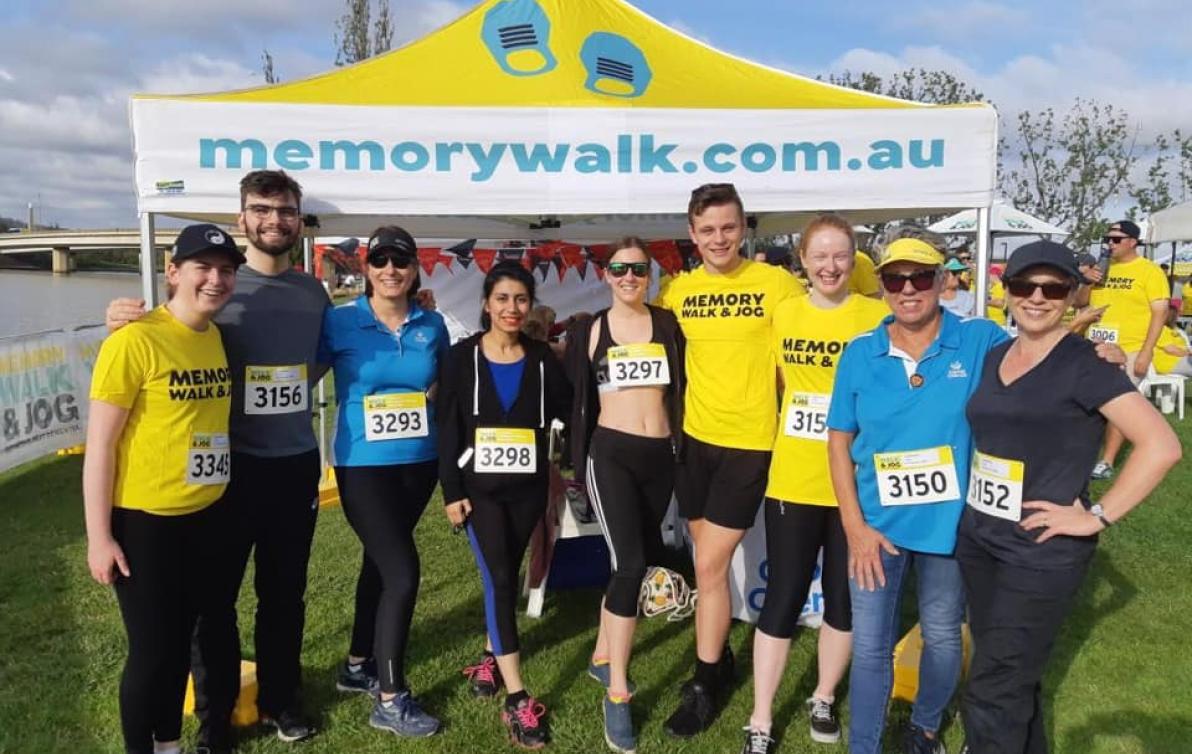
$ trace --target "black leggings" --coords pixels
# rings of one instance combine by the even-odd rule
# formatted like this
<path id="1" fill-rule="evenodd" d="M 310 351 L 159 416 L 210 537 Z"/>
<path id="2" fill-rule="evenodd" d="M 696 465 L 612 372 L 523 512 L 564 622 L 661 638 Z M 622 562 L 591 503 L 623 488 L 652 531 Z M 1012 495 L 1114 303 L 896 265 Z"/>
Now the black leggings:
<path id="1" fill-rule="evenodd" d="M 112 533 L 127 558 L 131 576 L 116 578 L 115 591 L 128 637 L 128 652 L 120 682 L 120 715 L 126 751 L 130 754 L 152 754 L 154 741 L 172 741 L 180 739 L 183 702 L 189 668 L 190 641 L 198 614 L 209 604 L 213 592 L 207 568 L 210 553 L 224 546 L 222 538 L 227 529 L 222 500 L 198 512 L 179 516 L 156 515 L 142 511 L 115 508 L 112 512 Z"/>
<path id="2" fill-rule="evenodd" d="M 519 652 L 519 645 L 516 622 L 516 610 L 520 587 L 518 578 L 522 560 L 531 535 L 545 511 L 548 492 L 548 482 L 545 475 L 540 479 L 493 493 L 475 493 L 468 496 L 472 506 L 466 529 L 482 580 L 487 631 L 495 655 L 501 656 Z"/>
<path id="3" fill-rule="evenodd" d="M 631 618 L 636 617 L 641 583 L 649 564 L 658 564 L 662 546 L 660 525 L 671 499 L 674 480 L 674 457 L 670 438 L 646 438 L 598 426 L 592 434 L 587 467 L 587 490 L 609 548 L 612 573 L 605 595 L 604 608 L 614 615 Z"/>
<path id="4" fill-rule="evenodd" d="M 782 639 L 791 639 L 815 573 L 817 553 L 823 547 L 823 564 L 821 580 L 824 600 L 824 622 L 838 631 L 851 632 L 851 602 L 848 583 L 848 548 L 838 507 L 783 502 L 768 497 L 765 501 L 765 516 L 768 578 L 763 606 L 757 625 L 767 635 Z"/>
<path id="5" fill-rule="evenodd" d="M 375 656 L 382 692 L 388 694 L 405 690 L 404 657 L 420 581 L 420 563 L 413 532 L 437 483 L 437 460 L 419 463 L 381 466 L 336 466 L 336 475 L 345 516 L 364 546 L 364 552 L 356 589 L 355 614 L 350 650 L 352 656 Z"/>

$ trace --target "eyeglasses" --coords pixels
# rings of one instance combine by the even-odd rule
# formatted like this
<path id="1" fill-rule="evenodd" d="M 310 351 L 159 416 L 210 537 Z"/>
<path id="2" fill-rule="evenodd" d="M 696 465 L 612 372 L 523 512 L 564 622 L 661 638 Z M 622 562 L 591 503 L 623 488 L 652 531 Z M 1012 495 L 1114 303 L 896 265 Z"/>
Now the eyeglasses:
<path id="1" fill-rule="evenodd" d="M 1036 282 L 1026 279 L 1013 279 L 1006 282 L 1006 290 L 1013 296 L 1019 298 L 1027 298 L 1032 297 L 1036 289 L 1041 290 L 1045 299 L 1055 301 L 1064 299 L 1071 293 L 1071 285 L 1067 283 L 1048 282 L 1044 283 Z"/>
<path id="2" fill-rule="evenodd" d="M 254 217 L 258 219 L 266 219 L 276 212 L 279 219 L 286 221 L 291 221 L 296 220 L 299 216 L 300 211 L 298 207 L 294 206 L 276 206 L 260 204 L 254 204 L 246 206 L 245 210 Z"/>
<path id="3" fill-rule="evenodd" d="M 408 269 L 414 262 L 414 258 L 406 254 L 400 254 L 383 250 L 374 252 L 368 254 L 367 261 L 370 267 L 380 270 L 383 269 L 391 262 L 396 269 Z"/>
<path id="4" fill-rule="evenodd" d="M 636 278 L 644 278 L 648 276 L 651 265 L 647 262 L 635 262 L 631 263 L 621 262 L 610 262 L 607 267 L 608 274 L 615 278 L 621 278 L 631 271 Z"/>
<path id="5" fill-rule="evenodd" d="M 888 293 L 898 293 L 904 290 L 905 283 L 909 281 L 915 291 L 922 292 L 929 290 L 934 284 L 937 274 L 937 270 L 924 270 L 908 274 L 881 273 L 880 278 L 883 286 Z"/>
<path id="6" fill-rule="evenodd" d="M 1132 237 L 1126 236 L 1106 236 L 1102 238 L 1102 243 L 1109 245 L 1119 243 L 1131 238 Z"/>

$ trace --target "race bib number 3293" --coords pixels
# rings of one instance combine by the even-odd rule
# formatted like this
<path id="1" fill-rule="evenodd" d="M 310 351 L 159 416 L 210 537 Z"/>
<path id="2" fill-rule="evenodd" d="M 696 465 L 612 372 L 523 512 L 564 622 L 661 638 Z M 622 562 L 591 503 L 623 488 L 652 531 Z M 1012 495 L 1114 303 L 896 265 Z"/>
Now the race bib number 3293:
<path id="1" fill-rule="evenodd" d="M 429 435 L 426 396 L 420 392 L 396 393 L 366 396 L 363 401 L 366 441 L 370 442 L 399 439 L 425 437 Z"/>
<path id="2" fill-rule="evenodd" d="M 664 346 L 658 342 L 609 347 L 607 354 L 609 375 L 609 383 L 618 388 L 650 386 L 664 386 L 670 384 L 669 366 Z"/>
<path id="3" fill-rule="evenodd" d="M 536 463 L 537 457 L 535 432 L 531 429 L 505 428 L 477 428 L 475 438 L 474 471 L 478 473 L 511 473 L 532 474 L 536 472 Z"/>
<path id="4" fill-rule="evenodd" d="M 924 449 L 873 454 L 880 501 L 883 506 L 914 505 L 958 500 L 960 496 L 957 474 L 950 445 Z"/>
<path id="5" fill-rule="evenodd" d="M 230 478 L 230 447 L 228 435 L 224 433 L 193 433 L 190 439 L 185 480 L 187 484 L 198 485 L 213 485 L 226 484 Z"/>
<path id="6" fill-rule="evenodd" d="M 246 414 L 257 415 L 270 415 L 296 413 L 304 411 L 308 408 L 308 389 L 306 364 L 283 366 L 258 366 L 250 365 L 246 367 L 245 382 L 244 410 Z"/>

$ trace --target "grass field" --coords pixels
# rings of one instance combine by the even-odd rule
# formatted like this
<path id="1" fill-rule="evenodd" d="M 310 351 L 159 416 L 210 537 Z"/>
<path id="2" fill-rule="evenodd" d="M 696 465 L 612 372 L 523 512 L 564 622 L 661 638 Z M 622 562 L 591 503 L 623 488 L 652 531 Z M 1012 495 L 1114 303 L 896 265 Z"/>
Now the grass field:
<path id="1" fill-rule="evenodd" d="M 1106 535 L 1076 609 L 1066 626 L 1048 672 L 1046 698 L 1054 751 L 1072 754 L 1121 752 L 1167 754 L 1192 751 L 1192 587 L 1192 531 L 1186 499 L 1192 487 L 1192 461 L 1185 461 L 1129 520 Z M 115 754 L 121 751 L 116 692 L 125 640 L 114 597 L 87 577 L 80 493 L 81 458 L 51 458 L 0 476 L 0 752 L 27 754 Z M 368 728 L 369 699 L 335 693 L 334 678 L 348 641 L 359 546 L 338 508 L 322 511 L 311 566 L 304 661 L 307 706 L 320 716 L 320 736 L 293 746 L 251 729 L 243 738 L 239 751 L 251 754 L 358 752 L 481 752 L 513 750 L 504 742 L 496 703 L 472 700 L 458 670 L 479 652 L 483 620 L 478 578 L 465 540 L 452 536 L 434 500 L 418 531 L 423 561 L 423 582 L 410 646 L 409 679 L 426 706 L 445 721 L 443 733 L 429 740 L 403 741 Z M 554 752 L 603 752 L 599 689 L 584 673 L 595 632 L 596 590 L 550 593 L 542 619 L 521 619 L 527 684 L 553 711 Z M 641 752 L 735 752 L 751 705 L 751 685 L 748 680 L 751 626 L 737 623 L 731 632 L 741 680 L 712 730 L 695 740 L 683 743 L 667 738 L 660 728 L 676 703 L 679 683 L 689 674 L 693 659 L 692 624 L 659 620 L 641 623 L 632 673 L 639 687 L 634 702 Z M 845 751 L 809 742 L 801 703 L 814 686 L 813 633 L 798 634 L 776 710 L 781 752 Z M 241 596 L 241 634 L 250 638 L 254 598 L 248 588 Z M 944 732 L 949 751 L 957 752 L 962 735 L 955 721 Z M 895 705 L 891 720 L 899 723 L 909 715 L 905 705 Z M 1180 430 L 1186 448 L 1192 438 L 1192 421 Z M 193 720 L 187 720 L 186 735 L 193 736 Z"/>

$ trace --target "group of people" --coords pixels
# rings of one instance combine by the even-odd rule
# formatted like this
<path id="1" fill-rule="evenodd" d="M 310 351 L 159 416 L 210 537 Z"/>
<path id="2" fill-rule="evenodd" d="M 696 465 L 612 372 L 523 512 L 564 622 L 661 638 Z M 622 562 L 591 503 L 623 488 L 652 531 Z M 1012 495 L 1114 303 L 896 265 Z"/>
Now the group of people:
<path id="1" fill-rule="evenodd" d="M 1043 241 L 1018 250 L 1005 271 L 1007 301 L 1020 329 L 1016 340 L 986 319 L 963 319 L 940 307 L 946 277 L 942 252 L 911 227 L 885 246 L 873 274 L 884 300 L 853 292 L 858 255 L 851 225 L 833 214 L 814 219 L 796 249 L 808 281 L 739 255 L 746 228 L 744 205 L 732 184 L 709 184 L 692 191 L 688 227 L 703 264 L 666 282 L 649 304 L 652 264 L 641 238 L 618 240 L 604 264 L 611 306 L 569 325 L 563 357 L 524 330 L 535 300 L 535 278 L 517 262 L 499 262 L 484 276 L 480 330 L 452 346 L 440 315 L 421 302 L 415 239 L 398 226 L 379 227 L 368 241 L 365 295 L 334 308 L 317 282 L 289 267 L 288 252 L 301 231 L 301 188 L 281 171 L 255 171 L 242 180 L 240 226 L 249 241 L 246 255 L 217 226 L 191 225 L 180 234 L 167 269 L 169 301 L 146 314 L 138 301 L 115 300 L 94 374 L 84 482 L 89 568 L 97 582 L 114 585 L 130 642 L 120 690 L 121 722 L 129 754 L 177 754 L 187 668 L 195 674 L 200 753 L 221 754 L 232 749 L 230 716 L 240 682 L 235 600 L 254 545 L 260 718 L 288 742 L 315 734 L 298 694 L 306 573 L 317 510 L 318 452 L 312 429 L 309 388 L 331 369 L 337 401 L 334 465 L 346 518 L 363 543 L 352 634 L 336 687 L 375 696 L 368 724 L 402 736 L 432 736 L 441 722 L 419 703 L 403 672 L 421 572 L 414 529 L 438 483 L 449 523 L 468 540 L 482 587 L 485 623 L 478 661 L 464 670 L 475 696 L 504 696 L 499 713 L 514 743 L 533 750 L 549 742 L 547 706 L 523 682 L 516 612 L 521 561 L 546 505 L 557 428 L 567 427 L 571 456 L 607 541 L 611 569 L 588 673 L 603 689 L 604 737 L 614 751 L 636 750 L 629 668 L 642 576 L 661 559 L 660 523 L 674 493 L 693 542 L 696 588 L 694 668 L 664 729 L 684 739 L 708 729 L 731 690 L 729 563 L 763 505 L 770 585 L 753 641 L 753 705 L 741 751 L 756 754 L 775 750 L 772 711 L 796 622 L 822 549 L 825 616 L 819 635 L 817 686 L 806 704 L 812 740 L 841 740 L 836 692 L 849 672 L 849 748 L 855 754 L 881 751 L 903 584 L 914 566 L 924 643 L 919 692 L 904 743 L 907 753 L 942 752 L 939 723 L 961 677 L 961 623 L 968 615 L 976 649 L 963 703 L 968 746 L 972 753 L 1045 751 L 1038 687 L 1049 649 L 1091 557 L 1097 534 L 1139 504 L 1180 456 L 1179 441 L 1113 362 L 1122 351 L 1068 334 L 1061 317 L 1083 288 L 1073 258 L 1063 247 Z M 1138 446 L 1109 491 L 1094 503 L 1086 485 L 1107 419 Z"/>

